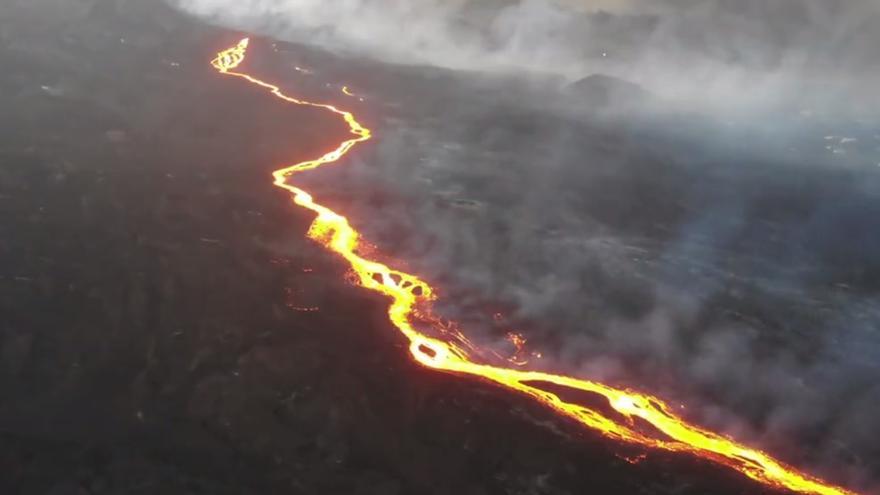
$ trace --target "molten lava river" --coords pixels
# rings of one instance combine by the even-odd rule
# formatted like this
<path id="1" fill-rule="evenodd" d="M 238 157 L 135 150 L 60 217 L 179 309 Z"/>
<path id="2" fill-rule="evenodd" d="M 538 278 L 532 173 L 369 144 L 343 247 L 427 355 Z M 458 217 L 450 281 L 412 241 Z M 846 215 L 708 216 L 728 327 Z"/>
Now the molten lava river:
<path id="1" fill-rule="evenodd" d="M 690 423 L 673 412 L 673 408 L 657 397 L 574 377 L 507 366 L 482 358 L 485 353 L 458 332 L 431 316 L 430 308 L 436 297 L 431 286 L 415 275 L 400 271 L 365 256 L 358 232 L 345 217 L 318 203 L 309 193 L 289 182 L 293 175 L 339 161 L 356 145 L 371 139 L 372 133 L 349 112 L 332 105 L 301 100 L 284 94 L 279 87 L 238 70 L 246 56 L 250 40 L 244 39 L 235 46 L 220 52 L 211 64 L 220 74 L 236 77 L 263 88 L 283 102 L 317 108 L 335 114 L 349 125 L 351 137 L 320 157 L 287 166 L 273 172 L 274 185 L 289 192 L 295 204 L 316 214 L 307 236 L 347 261 L 363 288 L 383 294 L 390 299 L 388 318 L 408 341 L 412 358 L 425 367 L 459 375 L 471 375 L 528 396 L 560 414 L 611 439 L 652 448 L 687 453 L 722 464 L 769 487 L 800 493 L 831 495 L 855 494 L 849 490 L 823 481 L 771 457 L 767 453 Z M 542 389 L 540 385 L 561 387 L 598 394 L 606 398 L 609 406 L 608 412 L 602 412 L 568 401 L 556 393 Z"/>

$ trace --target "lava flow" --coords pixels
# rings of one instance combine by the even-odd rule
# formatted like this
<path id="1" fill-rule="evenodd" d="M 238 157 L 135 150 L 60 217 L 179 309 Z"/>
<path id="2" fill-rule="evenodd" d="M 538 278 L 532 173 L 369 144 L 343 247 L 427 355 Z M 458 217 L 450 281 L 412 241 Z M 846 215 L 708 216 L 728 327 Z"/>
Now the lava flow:
<path id="1" fill-rule="evenodd" d="M 292 175 L 338 161 L 356 145 L 371 138 L 371 131 L 358 122 L 353 114 L 331 105 L 300 100 L 286 95 L 278 87 L 237 70 L 245 58 L 250 40 L 244 39 L 235 46 L 219 53 L 211 64 L 222 74 L 237 77 L 263 88 L 285 102 L 323 109 L 338 115 L 349 125 L 352 137 L 320 157 L 284 167 L 273 172 L 274 185 L 291 193 L 295 204 L 313 212 L 316 216 L 307 235 L 346 260 L 364 288 L 386 295 L 390 298 L 389 319 L 408 341 L 412 358 L 425 367 L 462 375 L 472 375 L 527 395 L 582 425 L 597 431 L 609 438 L 649 447 L 690 454 L 725 465 L 769 487 L 801 493 L 832 495 L 855 494 L 847 489 L 827 483 L 775 459 L 766 453 L 688 422 L 674 413 L 669 405 L 654 396 L 568 376 L 491 364 L 479 358 L 482 353 L 456 330 L 438 327 L 438 321 L 430 316 L 430 307 L 436 296 L 430 285 L 414 275 L 393 269 L 380 262 L 359 255 L 360 236 L 345 217 L 316 202 L 308 192 L 287 182 Z M 608 401 L 608 411 L 601 412 L 565 399 L 558 393 L 546 389 L 561 388 L 601 395 Z"/>

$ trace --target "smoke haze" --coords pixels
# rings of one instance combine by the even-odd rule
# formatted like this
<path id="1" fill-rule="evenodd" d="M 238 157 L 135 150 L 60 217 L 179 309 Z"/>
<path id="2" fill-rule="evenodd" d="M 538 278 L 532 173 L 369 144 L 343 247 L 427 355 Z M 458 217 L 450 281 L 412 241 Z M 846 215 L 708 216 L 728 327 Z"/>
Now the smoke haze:
<path id="1" fill-rule="evenodd" d="M 706 105 L 738 106 L 775 103 L 783 96 L 796 99 L 798 104 L 862 108 L 878 101 L 873 89 L 880 80 L 880 33 L 871 27 L 880 22 L 880 4 L 871 0 L 757 0 L 557 1 L 545 0 L 475 1 L 281 0 L 174 0 L 187 10 L 221 23 L 263 32 L 278 37 L 366 55 L 388 61 L 464 69 L 542 72 L 573 80 L 595 73 L 605 73 L 631 80 L 664 97 Z"/>
<path id="2" fill-rule="evenodd" d="M 874 412 L 880 405 L 878 357 L 880 353 L 880 312 L 875 301 L 880 275 L 880 239 L 873 225 L 880 212 L 877 174 L 854 158 L 851 164 L 818 145 L 813 158 L 801 162 L 781 148 L 755 152 L 664 136 L 656 130 L 634 131 L 627 126 L 606 128 L 551 115 L 500 111 L 493 103 L 463 96 L 458 110 L 445 110 L 442 123 L 412 123 L 381 130 L 376 152 L 354 163 L 305 178 L 308 189 L 323 197 L 343 195 L 342 207 L 373 241 L 444 289 L 441 312 L 460 321 L 472 337 L 493 324 L 475 316 L 496 302 L 507 316 L 504 327 L 521 330 L 545 358 L 533 363 L 617 383 L 626 383 L 683 400 L 701 421 L 743 438 L 839 471 L 853 469 L 855 479 L 873 475 L 880 459 L 874 439 L 880 432 Z M 386 194 L 403 199 L 377 202 Z M 814 447 L 804 450 L 794 437 Z M 753 147 L 760 140 L 742 138 Z"/>

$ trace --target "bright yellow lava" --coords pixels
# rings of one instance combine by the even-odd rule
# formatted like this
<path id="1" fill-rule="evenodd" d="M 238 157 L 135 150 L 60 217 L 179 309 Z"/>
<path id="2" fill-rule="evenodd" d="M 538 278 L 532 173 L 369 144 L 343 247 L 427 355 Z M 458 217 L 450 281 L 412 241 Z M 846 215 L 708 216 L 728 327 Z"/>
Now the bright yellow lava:
<path id="1" fill-rule="evenodd" d="M 803 493 L 828 495 L 855 494 L 846 489 L 827 483 L 780 462 L 766 453 L 689 423 L 675 414 L 668 405 L 658 398 L 642 393 L 610 387 L 604 384 L 563 375 L 503 367 L 478 362 L 472 356 L 479 353 L 466 339 L 455 331 L 434 328 L 434 333 L 448 336 L 446 341 L 415 328 L 415 322 L 437 326 L 430 316 L 430 305 L 435 298 L 432 288 L 417 276 L 396 270 L 358 254 L 359 235 L 345 217 L 315 202 L 309 192 L 287 183 L 290 176 L 338 161 L 357 144 L 371 139 L 371 131 L 358 122 L 353 115 L 332 105 L 309 102 L 287 96 L 278 87 L 236 70 L 244 60 L 250 40 L 244 39 L 235 46 L 219 53 L 211 63 L 220 73 L 241 78 L 266 89 L 280 99 L 293 104 L 320 108 L 337 114 L 347 123 L 353 136 L 322 156 L 273 171 L 274 185 L 290 192 L 296 204 L 317 214 L 307 235 L 344 258 L 357 275 L 362 286 L 392 299 L 388 312 L 390 320 L 409 342 L 410 352 L 416 361 L 429 368 L 465 375 L 473 375 L 527 395 L 585 426 L 598 431 L 609 438 L 670 451 L 684 452 L 728 466 L 751 478 L 768 486 Z M 600 395 L 608 400 L 608 411 L 603 413 L 564 399 L 559 394 L 540 388 L 549 384 Z"/>

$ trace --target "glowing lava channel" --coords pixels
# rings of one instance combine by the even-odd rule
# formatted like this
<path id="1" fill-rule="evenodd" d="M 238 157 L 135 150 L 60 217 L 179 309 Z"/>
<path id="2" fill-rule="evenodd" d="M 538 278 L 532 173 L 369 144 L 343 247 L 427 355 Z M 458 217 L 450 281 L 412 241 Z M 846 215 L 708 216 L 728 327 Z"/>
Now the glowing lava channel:
<path id="1" fill-rule="evenodd" d="M 244 60 L 250 40 L 244 39 L 235 46 L 219 53 L 211 64 L 222 74 L 241 78 L 268 90 L 275 96 L 289 103 L 323 109 L 339 115 L 349 126 L 353 136 L 322 156 L 273 171 L 274 185 L 292 193 L 295 204 L 316 213 L 316 217 L 308 233 L 310 237 L 344 258 L 357 275 L 362 286 L 388 296 L 392 301 L 388 311 L 390 320 L 409 342 L 409 350 L 416 361 L 429 368 L 465 375 L 473 375 L 527 395 L 585 426 L 598 431 L 608 438 L 671 451 L 684 452 L 725 465 L 765 485 L 801 493 L 829 495 L 854 494 L 846 489 L 827 483 L 776 460 L 766 453 L 689 423 L 672 412 L 672 408 L 658 398 L 643 393 L 615 388 L 599 383 L 563 375 L 497 366 L 479 362 L 471 356 L 480 353 L 465 338 L 453 331 L 450 340 L 445 341 L 416 329 L 413 322 L 431 323 L 430 304 L 435 298 L 432 287 L 414 275 L 395 270 L 379 262 L 358 255 L 359 235 L 345 217 L 315 202 L 309 192 L 287 183 L 292 175 L 338 161 L 356 145 L 371 138 L 371 131 L 358 122 L 353 115 L 332 105 L 309 102 L 287 96 L 278 87 L 236 70 Z M 549 384 L 602 395 L 617 415 L 609 415 L 564 399 L 559 394 L 540 388 L 538 384 Z M 439 333 L 449 335 L 449 329 L 440 329 Z"/>

